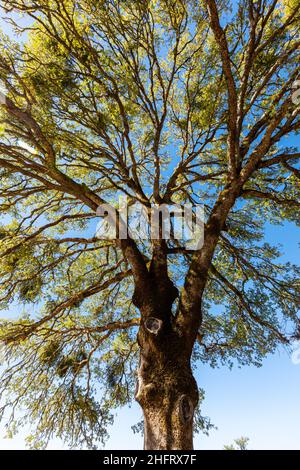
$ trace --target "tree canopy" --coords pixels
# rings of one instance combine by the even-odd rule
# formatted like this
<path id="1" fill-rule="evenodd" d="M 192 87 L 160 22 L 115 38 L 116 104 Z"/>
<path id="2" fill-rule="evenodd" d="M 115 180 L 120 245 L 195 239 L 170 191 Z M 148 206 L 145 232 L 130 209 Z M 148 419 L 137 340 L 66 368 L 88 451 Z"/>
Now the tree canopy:
<path id="1" fill-rule="evenodd" d="M 17 36 L 1 34 L 0 73 L 2 92 L 0 135 L 0 239 L 0 307 L 4 311 L 18 305 L 23 312 L 11 319 L 7 314 L 1 321 L 0 334 L 7 360 L 1 381 L 2 413 L 12 434 L 28 420 L 36 423 L 36 431 L 28 438 L 32 446 L 44 446 L 55 435 L 66 440 L 72 446 L 93 446 L 105 440 L 114 409 L 133 400 L 139 349 L 136 337 L 144 301 L 140 292 L 148 292 L 148 273 L 169 277 L 178 290 L 171 313 L 185 331 L 197 331 L 192 357 L 194 366 L 206 361 L 213 366 L 222 363 L 258 364 L 281 343 L 287 345 L 298 324 L 299 290 L 299 267 L 279 261 L 280 249 L 264 240 L 265 223 L 281 224 L 287 221 L 299 225 L 299 150 L 296 144 L 300 126 L 300 111 L 295 85 L 300 73 L 300 0 L 205 0 L 59 0 L 0 0 L 0 5 Z M 96 209 L 101 203 L 114 204 L 119 195 L 126 195 L 129 201 L 144 204 L 205 204 L 204 247 L 192 253 L 172 238 L 163 247 L 157 243 L 131 240 L 99 240 L 96 236 Z M 157 288 L 163 297 L 170 284 Z M 199 426 L 207 424 L 198 416 Z"/>

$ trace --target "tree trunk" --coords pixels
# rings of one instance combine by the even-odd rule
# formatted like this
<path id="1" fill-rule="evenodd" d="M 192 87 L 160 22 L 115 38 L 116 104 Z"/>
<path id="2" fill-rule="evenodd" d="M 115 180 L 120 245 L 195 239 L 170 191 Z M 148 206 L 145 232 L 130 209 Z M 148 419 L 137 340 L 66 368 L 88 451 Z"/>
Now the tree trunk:
<path id="1" fill-rule="evenodd" d="M 198 392 L 197 385 L 192 373 L 190 363 L 191 348 L 187 348 L 185 339 L 173 329 L 171 325 L 166 325 L 162 320 L 152 317 L 148 317 L 141 326 L 138 338 L 141 350 L 136 393 L 136 399 L 142 407 L 144 416 L 144 450 L 193 450 L 193 423 L 194 411 L 198 401 Z"/>

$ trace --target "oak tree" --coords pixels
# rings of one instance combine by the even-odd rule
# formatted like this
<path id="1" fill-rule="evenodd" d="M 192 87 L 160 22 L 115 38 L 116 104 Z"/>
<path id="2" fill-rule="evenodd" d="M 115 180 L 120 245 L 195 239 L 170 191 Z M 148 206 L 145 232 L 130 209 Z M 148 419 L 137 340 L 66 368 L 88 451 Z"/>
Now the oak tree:
<path id="1" fill-rule="evenodd" d="M 1 412 L 12 434 L 28 421 L 37 427 L 29 441 L 34 447 L 43 446 L 55 435 L 67 441 L 70 446 L 96 446 L 105 439 L 114 409 L 136 399 L 143 409 L 145 449 L 191 449 L 193 445 L 193 421 L 203 426 L 198 408 L 199 391 L 192 370 L 204 363 L 259 363 L 280 344 L 287 345 L 298 326 L 299 268 L 279 260 L 280 251 L 263 237 L 265 224 L 299 223 L 299 152 L 296 141 L 300 126 L 299 90 L 300 0 L 79 0 L 0 0 L 0 5 L 14 34 L 1 35 L 0 63 L 1 95 L 0 188 L 1 233 L 0 264 L 1 268 L 0 307 L 13 313 L 1 319 L 0 336 L 6 361 L 1 381 Z M 143 240 L 128 238 L 100 239 L 95 234 L 97 208 L 105 203 L 114 206 L 119 194 L 150 209 L 155 204 L 204 204 L 204 243 L 193 251 L 174 237 Z"/>

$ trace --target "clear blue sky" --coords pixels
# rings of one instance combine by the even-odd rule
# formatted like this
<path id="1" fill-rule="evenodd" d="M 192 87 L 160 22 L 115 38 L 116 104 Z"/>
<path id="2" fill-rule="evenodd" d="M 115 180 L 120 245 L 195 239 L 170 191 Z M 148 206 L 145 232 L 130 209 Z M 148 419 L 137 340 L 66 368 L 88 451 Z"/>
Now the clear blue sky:
<path id="1" fill-rule="evenodd" d="M 197 374 L 198 385 L 206 391 L 206 398 L 203 404 L 202 413 L 209 416 L 218 429 L 210 431 L 210 436 L 197 435 L 195 441 L 195 449 L 222 449 L 224 445 L 231 443 L 234 439 L 242 435 L 250 437 L 249 448 L 254 449 L 300 449 L 300 409 L 299 405 L 300 387 L 300 364 L 295 365 L 287 352 L 282 349 L 272 356 L 265 359 L 261 368 L 246 366 L 240 369 L 236 367 L 231 371 L 224 367 L 217 369 L 212 369 L 205 365 L 199 367 Z M 111 436 L 106 446 L 107 449 L 142 449 L 142 436 L 133 434 L 131 426 L 141 419 L 141 411 L 138 405 L 134 404 L 131 408 L 126 407 L 118 413 L 114 425 L 111 430 Z M 298 247 L 299 239 L 299 231 L 291 224 L 287 224 L 283 227 L 274 227 L 268 226 L 266 230 L 266 240 L 272 243 L 282 243 L 285 252 L 284 259 L 299 263 L 300 255 Z M 20 449 L 25 447 L 24 440 L 22 435 L 10 440 L 4 438 L 4 422 L 0 427 L 0 449 Z M 53 440 L 48 448 L 63 448 L 61 441 Z M 298 145 L 294 139 L 288 144 Z"/>

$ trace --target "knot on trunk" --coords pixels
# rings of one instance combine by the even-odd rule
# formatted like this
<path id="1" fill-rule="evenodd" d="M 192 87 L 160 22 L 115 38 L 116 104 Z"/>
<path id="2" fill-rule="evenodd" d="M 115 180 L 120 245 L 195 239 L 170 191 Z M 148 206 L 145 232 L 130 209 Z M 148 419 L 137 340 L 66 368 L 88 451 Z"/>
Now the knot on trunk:
<path id="1" fill-rule="evenodd" d="M 157 335 L 161 329 L 163 324 L 162 320 L 158 319 L 154 317 L 149 317 L 145 319 L 144 323 L 146 330 L 152 334 Z"/>
<path id="2" fill-rule="evenodd" d="M 179 409 L 180 417 L 183 423 L 185 424 L 192 420 L 193 419 L 194 411 L 194 406 L 192 400 L 186 395 L 182 395 L 179 400 Z"/>

